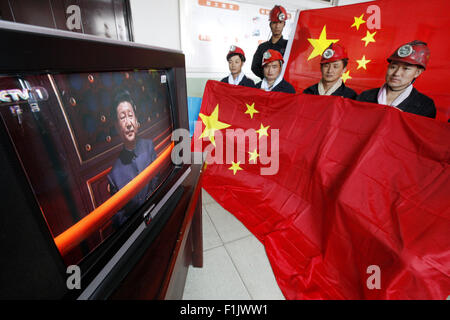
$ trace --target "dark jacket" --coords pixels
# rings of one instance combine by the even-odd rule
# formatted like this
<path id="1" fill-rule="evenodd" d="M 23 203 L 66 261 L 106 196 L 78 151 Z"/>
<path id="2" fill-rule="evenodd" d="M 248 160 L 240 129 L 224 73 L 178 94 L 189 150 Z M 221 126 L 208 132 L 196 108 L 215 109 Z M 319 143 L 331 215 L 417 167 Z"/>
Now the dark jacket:
<path id="1" fill-rule="evenodd" d="M 253 57 L 251 69 L 255 75 L 262 79 L 264 78 L 263 68 L 262 65 L 263 53 L 269 49 L 277 50 L 278 51 L 284 56 L 288 40 L 284 40 L 282 36 L 274 45 L 270 40 L 260 44 L 257 49 Z"/>
<path id="2" fill-rule="evenodd" d="M 110 187 L 110 192 L 112 196 L 114 194 L 137 176 L 141 172 L 156 159 L 157 155 L 152 142 L 150 139 L 137 139 L 135 150 L 129 151 L 123 148 L 114 164 L 111 171 L 107 176 Z M 156 176 L 133 198 L 114 216 L 113 224 L 117 227 L 124 223 L 131 214 L 143 204 L 149 195 L 156 189 L 158 182 L 158 177 Z"/>
<path id="3" fill-rule="evenodd" d="M 288 82 L 284 79 L 274 87 L 271 91 L 272 92 L 282 92 L 295 94 L 296 92 L 294 87 Z M 262 81 L 256 84 L 256 88 L 261 88 L 262 82 Z"/>
<path id="4" fill-rule="evenodd" d="M 435 105 L 433 100 L 425 95 L 419 92 L 413 87 L 411 94 L 402 102 L 396 107 L 403 111 L 431 118 L 436 118 L 436 110 Z M 362 92 L 357 98 L 358 101 L 378 103 L 377 99 L 380 88 L 375 88 Z"/>
<path id="5" fill-rule="evenodd" d="M 255 84 L 252 80 L 248 78 L 244 75 L 243 79 L 240 81 L 238 85 L 249 87 L 255 88 Z M 228 83 L 228 76 L 221 80 L 221 82 Z"/>
<path id="6" fill-rule="evenodd" d="M 347 88 L 343 82 L 342 84 L 336 91 L 331 94 L 333 96 L 341 96 L 345 98 L 356 99 L 357 95 L 355 91 L 348 87 Z M 307 88 L 303 91 L 303 93 L 308 94 L 319 95 L 318 87 L 318 83 Z"/>

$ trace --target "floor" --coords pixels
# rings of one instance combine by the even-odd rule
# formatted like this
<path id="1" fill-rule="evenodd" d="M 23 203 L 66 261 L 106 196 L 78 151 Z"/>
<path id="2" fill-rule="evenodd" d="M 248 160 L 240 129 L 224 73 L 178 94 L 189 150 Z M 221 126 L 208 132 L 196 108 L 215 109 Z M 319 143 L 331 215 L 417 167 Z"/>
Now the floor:
<path id="1" fill-rule="evenodd" d="M 203 268 L 189 267 L 183 296 L 183 300 L 281 300 L 285 299 L 276 282 L 263 245 L 248 230 L 245 226 L 230 213 L 221 207 L 206 191 L 202 190 L 204 263 Z"/>

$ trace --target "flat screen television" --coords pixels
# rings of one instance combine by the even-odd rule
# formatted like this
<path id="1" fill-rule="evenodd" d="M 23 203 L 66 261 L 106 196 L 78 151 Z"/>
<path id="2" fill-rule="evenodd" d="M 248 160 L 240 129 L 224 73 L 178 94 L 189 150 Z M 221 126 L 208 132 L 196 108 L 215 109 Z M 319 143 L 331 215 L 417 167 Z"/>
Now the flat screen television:
<path id="1" fill-rule="evenodd" d="M 174 165 L 171 160 L 171 151 L 176 143 L 171 140 L 172 131 L 182 128 L 188 130 L 188 120 L 184 55 L 180 52 L 49 29 L 0 21 L 0 34 L 3 41 L 0 62 L 0 94 L 1 182 L 2 208 L 0 232 L 1 237 L 0 298 L 107 298 L 114 290 L 114 282 L 120 282 L 137 257 L 126 256 L 145 240 L 147 244 L 160 232 L 183 191 L 179 188 L 191 169 L 188 164 Z M 68 279 L 72 276 L 71 267 L 78 268 L 80 279 Z M 71 291 L 69 280 L 81 287 Z"/>

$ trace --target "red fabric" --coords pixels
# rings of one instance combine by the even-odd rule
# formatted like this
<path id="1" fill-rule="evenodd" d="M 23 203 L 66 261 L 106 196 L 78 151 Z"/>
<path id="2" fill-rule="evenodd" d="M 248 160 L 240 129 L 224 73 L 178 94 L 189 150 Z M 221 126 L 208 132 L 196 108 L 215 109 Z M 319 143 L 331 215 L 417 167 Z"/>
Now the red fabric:
<path id="1" fill-rule="evenodd" d="M 321 78 L 320 69 L 320 55 L 308 60 L 314 48 L 308 39 L 318 39 L 325 25 L 327 39 L 340 40 L 335 42 L 345 47 L 349 56 L 348 69 L 352 78 L 347 80 L 345 84 L 359 93 L 368 89 L 379 87 L 383 84 L 387 67 L 387 58 L 401 45 L 414 40 L 420 40 L 426 42 L 431 52 L 430 58 L 426 71 L 422 73 L 414 85 L 418 90 L 434 100 L 437 111 L 437 119 L 443 121 L 450 119 L 450 98 L 448 80 L 450 76 L 450 65 L 448 55 L 450 51 L 450 43 L 448 33 L 450 29 L 450 2 L 439 0 L 379 0 L 359 4 L 321 9 L 307 10 L 300 13 L 296 31 L 285 73 L 285 79 L 293 85 L 298 92 L 318 82 Z M 357 60 L 361 60 L 363 56 L 371 62 L 366 64 L 366 70 L 362 67 L 358 68 Z M 376 42 L 369 42 L 361 41 L 368 33 L 377 32 L 373 37 Z M 353 25 L 355 21 L 355 17 L 359 18 L 363 14 L 364 23 L 360 24 L 358 30 Z M 373 9 L 367 9 L 374 5 L 379 6 L 379 19 L 375 19 Z"/>
<path id="2" fill-rule="evenodd" d="M 270 165 L 246 161 L 234 175 L 229 164 L 208 164 L 203 179 L 203 187 L 216 201 L 240 220 L 264 245 L 279 286 L 287 299 L 445 299 L 450 293 L 450 169 L 450 128 L 448 124 L 376 104 L 358 102 L 339 97 L 278 93 L 209 81 L 206 86 L 200 113 L 209 116 L 217 108 L 219 121 L 229 124 L 229 128 L 216 131 L 215 142 L 219 147 L 218 131 L 224 134 L 227 129 L 260 129 L 260 124 L 269 125 L 269 137 L 273 136 L 273 129 L 279 129 L 279 169 L 276 175 L 260 175 L 260 168 Z M 372 264 L 380 267 L 381 289 L 367 289 L 367 280 L 373 273 L 366 270 Z M 202 144 L 195 150 L 212 148 L 209 138 L 197 139 L 206 127 L 199 117 L 192 142 Z M 247 104 L 253 104 L 258 113 L 254 113 L 252 118 L 245 113 Z M 250 144 L 242 144 L 247 155 Z"/>

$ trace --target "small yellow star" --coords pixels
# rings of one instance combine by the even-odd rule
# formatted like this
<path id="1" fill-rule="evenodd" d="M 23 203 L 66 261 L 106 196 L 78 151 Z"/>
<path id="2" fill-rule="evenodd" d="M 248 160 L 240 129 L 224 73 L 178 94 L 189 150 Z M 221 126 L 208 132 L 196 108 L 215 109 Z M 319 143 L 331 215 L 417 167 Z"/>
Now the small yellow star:
<path id="1" fill-rule="evenodd" d="M 339 41 L 339 39 L 327 39 L 326 29 L 326 25 L 324 25 L 324 26 L 319 37 L 319 39 L 308 39 L 308 40 L 314 48 L 307 60 L 313 59 L 313 58 L 317 56 L 321 56 L 325 49 L 329 47 L 331 43 L 335 43 Z"/>
<path id="2" fill-rule="evenodd" d="M 219 107 L 218 103 L 214 110 L 209 117 L 201 113 L 199 115 L 203 122 L 205 126 L 205 128 L 201 135 L 200 135 L 199 139 L 202 139 L 204 137 L 208 137 L 214 146 L 216 146 L 215 143 L 214 134 L 216 130 L 220 130 L 225 128 L 230 127 L 230 124 L 224 123 L 219 121 L 218 118 L 219 108 Z"/>
<path id="3" fill-rule="evenodd" d="M 255 113 L 259 113 L 260 112 L 256 110 L 254 106 L 255 106 L 255 103 L 251 104 L 253 105 L 246 104 L 247 110 L 246 109 L 245 114 L 250 114 L 250 117 L 253 118 L 253 114 Z"/>
<path id="4" fill-rule="evenodd" d="M 239 161 L 236 163 L 232 161 L 232 166 L 228 168 L 230 169 L 228 170 L 233 170 L 233 174 L 235 175 L 238 170 L 244 170 L 238 165 L 240 165 L 240 161 Z"/>
<path id="5" fill-rule="evenodd" d="M 266 136 L 268 136 L 268 132 L 267 131 L 270 126 L 264 127 L 262 123 L 260 125 L 260 129 L 255 131 L 259 134 L 259 138 L 260 138 L 265 135 Z"/>
<path id="6" fill-rule="evenodd" d="M 347 80 L 353 78 L 349 75 L 350 71 L 349 69 L 347 72 L 343 73 L 341 77 L 344 83 L 347 81 Z"/>
<path id="7" fill-rule="evenodd" d="M 257 153 L 257 149 L 256 149 L 252 152 L 248 152 L 250 156 L 249 161 L 254 161 L 256 164 L 257 157 L 260 155 Z"/>
<path id="8" fill-rule="evenodd" d="M 374 35 L 375 37 L 376 31 L 374 33 L 370 33 L 368 30 L 365 37 L 360 40 L 365 41 L 365 45 L 367 48 L 367 45 L 371 42 L 375 42 Z"/>
<path id="9" fill-rule="evenodd" d="M 360 25 L 366 22 L 363 18 L 364 14 L 360 14 L 362 15 L 358 18 L 359 17 L 354 17 L 354 23 L 350 26 L 352 27 L 356 27 L 357 30 L 359 30 Z"/>
<path id="10" fill-rule="evenodd" d="M 362 68 L 366 69 L 366 64 L 370 62 L 372 60 L 366 60 L 365 56 L 364 54 L 361 60 L 356 60 L 358 64 L 357 70 L 358 69 Z"/>

